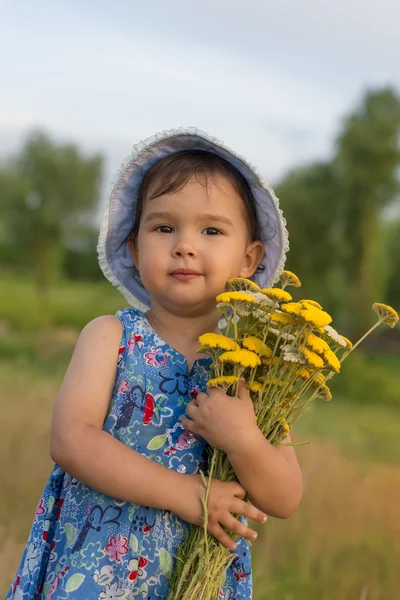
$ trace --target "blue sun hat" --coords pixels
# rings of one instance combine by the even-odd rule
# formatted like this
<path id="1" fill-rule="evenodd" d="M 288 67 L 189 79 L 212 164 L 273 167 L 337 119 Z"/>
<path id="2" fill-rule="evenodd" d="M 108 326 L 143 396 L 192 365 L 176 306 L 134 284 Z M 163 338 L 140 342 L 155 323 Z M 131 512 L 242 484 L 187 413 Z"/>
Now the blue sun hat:
<path id="1" fill-rule="evenodd" d="M 134 224 L 138 194 L 145 175 L 156 162 L 172 154 L 185 150 L 201 150 L 216 154 L 226 160 L 240 172 L 247 182 L 255 199 L 256 206 L 265 253 L 261 264 L 251 279 L 262 288 L 271 286 L 277 282 L 284 267 L 287 252 L 289 247 L 286 223 L 273 190 L 268 187 L 254 167 L 220 141 L 195 128 L 181 128 L 159 133 L 135 145 L 131 154 L 124 162 L 117 175 L 110 192 L 108 205 L 102 219 L 97 249 L 100 267 L 110 282 L 118 288 L 130 304 L 144 311 L 150 309 L 150 296 L 142 284 L 139 273 L 135 266 L 128 247 L 127 239 Z"/>

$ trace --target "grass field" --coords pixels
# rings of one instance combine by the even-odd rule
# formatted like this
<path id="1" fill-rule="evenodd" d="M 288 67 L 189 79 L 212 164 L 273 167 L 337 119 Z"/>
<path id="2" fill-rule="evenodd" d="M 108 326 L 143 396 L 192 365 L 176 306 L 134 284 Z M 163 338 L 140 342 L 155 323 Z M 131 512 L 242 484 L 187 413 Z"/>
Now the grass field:
<path id="1" fill-rule="evenodd" d="M 302 467 L 305 484 L 304 498 L 296 514 L 286 521 L 271 519 L 261 530 L 254 548 L 254 600 L 398 600 L 400 596 L 399 560 L 400 555 L 400 403 L 370 402 L 364 404 L 337 395 L 331 403 L 317 403 L 298 425 L 294 434 L 296 441 L 312 441 L 311 445 L 299 447 L 297 451 Z M 48 450 L 52 406 L 80 326 L 97 314 L 113 312 L 124 303 L 118 294 L 110 293 L 106 286 L 64 285 L 51 292 L 46 323 L 37 303 L 37 323 L 30 320 L 30 304 L 35 296 L 29 283 L 15 285 L 9 278 L 6 291 L 14 297 L 0 303 L 0 325 L 2 332 L 0 379 L 2 417 L 0 423 L 0 597 L 4 596 L 20 558 L 31 524 L 33 512 L 51 468 Z M 392 389 L 397 383 L 396 361 L 391 359 L 385 378 L 393 377 Z"/>

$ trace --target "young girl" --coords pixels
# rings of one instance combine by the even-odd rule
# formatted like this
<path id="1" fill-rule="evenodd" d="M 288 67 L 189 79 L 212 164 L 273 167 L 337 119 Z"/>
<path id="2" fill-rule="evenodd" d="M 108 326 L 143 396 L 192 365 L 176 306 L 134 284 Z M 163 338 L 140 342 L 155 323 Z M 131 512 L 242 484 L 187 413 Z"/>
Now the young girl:
<path id="1" fill-rule="evenodd" d="M 269 515 L 286 519 L 296 509 L 302 494 L 302 478 L 292 446 L 271 447 L 255 424 L 252 400 L 243 384 L 238 398 L 231 398 L 215 388 L 205 392 L 212 361 L 196 353 L 200 334 L 218 330 L 220 315 L 215 300 L 230 277 L 251 278 L 263 288 L 275 282 L 282 269 L 288 245 L 284 220 L 275 197 L 245 160 L 202 132 L 193 129 L 165 132 L 139 145 L 118 175 L 102 225 L 98 245 L 100 265 L 108 279 L 119 288 L 133 307 L 91 321 L 82 331 L 55 404 L 50 450 L 55 466 L 38 506 L 29 539 L 7 599 L 120 600 L 166 598 L 178 547 L 183 541 L 191 523 L 202 526 L 201 485 L 200 469 L 205 469 L 206 442 L 226 451 L 240 483 L 212 481 L 208 504 L 208 531 L 236 554 L 220 597 L 248 600 L 252 594 L 249 540 L 255 540 L 257 533 L 247 526 L 246 516 L 263 524 Z M 241 536 L 235 545 L 227 532 Z"/>

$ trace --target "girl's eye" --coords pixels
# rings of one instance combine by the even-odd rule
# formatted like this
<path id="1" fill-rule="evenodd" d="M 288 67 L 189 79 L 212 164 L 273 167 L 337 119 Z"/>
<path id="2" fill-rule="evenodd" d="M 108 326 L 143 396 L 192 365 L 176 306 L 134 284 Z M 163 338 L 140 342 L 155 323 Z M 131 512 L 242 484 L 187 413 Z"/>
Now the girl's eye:
<path id="1" fill-rule="evenodd" d="M 161 233 L 171 233 L 172 231 L 172 227 L 164 225 L 163 225 L 156 227 L 155 231 L 159 231 Z"/>
<path id="2" fill-rule="evenodd" d="M 212 235 L 212 236 L 216 235 L 220 235 L 222 232 L 219 230 L 215 228 L 210 227 L 203 230 L 207 232 L 207 235 Z"/>

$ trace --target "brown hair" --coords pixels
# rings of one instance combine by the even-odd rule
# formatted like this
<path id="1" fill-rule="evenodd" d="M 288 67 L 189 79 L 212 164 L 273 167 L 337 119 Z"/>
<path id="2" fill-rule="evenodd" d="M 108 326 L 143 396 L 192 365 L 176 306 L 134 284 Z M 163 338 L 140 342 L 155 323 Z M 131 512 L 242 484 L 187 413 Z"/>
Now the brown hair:
<path id="1" fill-rule="evenodd" d="M 221 175 L 229 181 L 242 199 L 244 203 L 246 218 L 251 241 L 259 240 L 261 235 L 255 200 L 247 182 L 238 170 L 227 161 L 214 153 L 198 150 L 183 150 L 168 156 L 155 163 L 145 175 L 138 194 L 134 224 L 128 238 L 133 238 L 135 244 L 139 230 L 141 217 L 145 198 L 153 199 L 161 195 L 179 191 L 194 175 L 201 184 L 207 185 L 209 177 Z M 147 196 L 150 187 L 153 187 L 151 196 Z"/>

